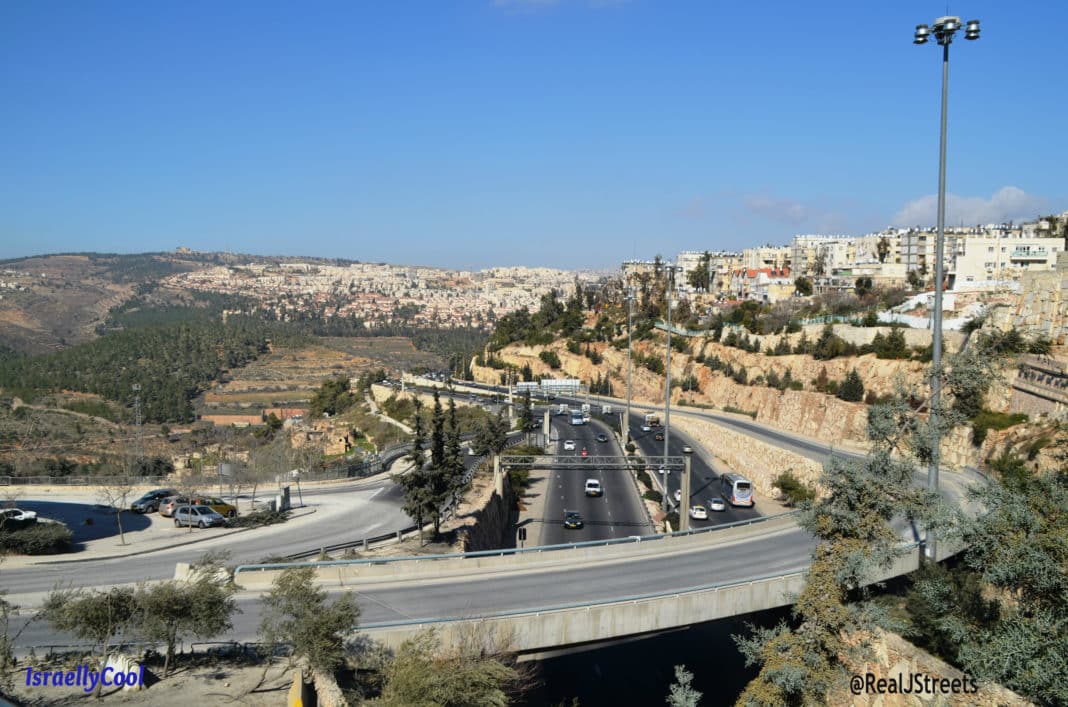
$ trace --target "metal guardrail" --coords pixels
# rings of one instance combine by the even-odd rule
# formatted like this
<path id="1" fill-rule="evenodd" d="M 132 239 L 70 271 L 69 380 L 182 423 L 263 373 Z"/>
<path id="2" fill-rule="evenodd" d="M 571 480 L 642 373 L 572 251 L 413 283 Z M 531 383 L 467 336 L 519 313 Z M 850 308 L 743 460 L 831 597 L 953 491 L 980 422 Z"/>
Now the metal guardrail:
<path id="1" fill-rule="evenodd" d="M 164 486 L 168 478 L 163 476 L 141 477 L 93 476 L 69 476 L 63 477 L 41 476 L 0 476 L 0 486 L 29 485 L 66 485 L 73 486 L 130 484 L 136 486 Z"/>
<path id="2" fill-rule="evenodd" d="M 294 567 L 375 564 L 379 565 L 407 561 L 433 561 L 449 559 L 474 558 L 489 557 L 569 550 L 585 547 L 593 547 L 632 544 L 657 541 L 666 538 L 698 535 L 733 528 L 759 524 L 773 520 L 797 515 L 800 511 L 796 510 L 770 516 L 762 516 L 730 523 L 669 533 L 562 544 L 521 548 L 508 548 L 460 553 L 382 558 L 342 560 L 334 560 L 318 562 L 272 563 L 241 565 L 235 568 L 234 573 L 282 569 Z M 352 543 L 348 543 L 335 549 L 343 549 L 361 544 L 363 540 Z M 397 533 L 392 533 L 382 537 L 378 540 L 394 537 Z M 305 555 L 319 554 L 319 550 Z"/>

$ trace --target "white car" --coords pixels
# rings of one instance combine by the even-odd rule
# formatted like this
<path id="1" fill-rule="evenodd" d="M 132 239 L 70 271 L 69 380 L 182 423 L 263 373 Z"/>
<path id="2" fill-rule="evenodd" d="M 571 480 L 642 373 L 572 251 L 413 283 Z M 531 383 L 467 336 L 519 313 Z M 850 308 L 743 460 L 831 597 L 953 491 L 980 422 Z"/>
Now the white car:
<path id="1" fill-rule="evenodd" d="M 647 424 L 643 425 L 642 425 L 641 429 L 643 432 L 647 432 L 651 431 L 651 427 Z"/>
<path id="2" fill-rule="evenodd" d="M 5 509 L 0 512 L 0 519 L 7 521 L 11 521 L 21 523 L 26 523 L 36 521 L 37 517 L 37 512 L 18 509 Z"/>
<path id="3" fill-rule="evenodd" d="M 662 466 L 658 468 L 658 473 L 663 475 L 664 474 L 669 474 L 670 470 L 666 469 L 666 467 Z"/>
<path id="4" fill-rule="evenodd" d="M 576 447 L 575 441 L 571 440 L 567 440 L 564 442 L 563 449 L 566 451 L 574 451 Z"/>
<path id="5" fill-rule="evenodd" d="M 682 491 L 681 489 L 677 489 L 674 493 L 674 499 L 677 503 L 681 502 L 682 498 Z"/>
<path id="6" fill-rule="evenodd" d="M 726 503 L 722 498 L 716 497 L 707 499 L 706 504 L 707 510 L 721 512 L 726 510 Z"/>
<path id="7" fill-rule="evenodd" d="M 704 506 L 698 505 L 690 506 L 689 513 L 689 517 L 692 519 L 697 519 L 708 520 L 708 513 Z"/>
<path id="8" fill-rule="evenodd" d="M 683 453 L 688 454 L 692 454 L 693 452 L 693 448 L 689 445 L 684 445 L 682 448 Z"/>
<path id="9" fill-rule="evenodd" d="M 603 490 L 599 480 L 593 479 L 587 479 L 585 483 L 585 496 L 598 497 L 603 495 Z"/>

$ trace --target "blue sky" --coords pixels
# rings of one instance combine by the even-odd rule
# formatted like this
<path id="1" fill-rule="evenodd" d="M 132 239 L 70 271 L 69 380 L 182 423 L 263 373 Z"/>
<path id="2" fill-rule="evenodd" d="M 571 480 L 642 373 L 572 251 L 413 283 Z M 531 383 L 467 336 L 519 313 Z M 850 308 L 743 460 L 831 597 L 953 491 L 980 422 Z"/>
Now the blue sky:
<path id="1" fill-rule="evenodd" d="M 933 225 L 937 183 L 940 47 L 911 45 L 913 26 L 946 13 L 944 2 L 728 2 L 666 0 L 392 0 L 388 2 L 88 2 L 13 0 L 0 5 L 0 258 L 63 251 L 225 250 L 465 267 L 517 264 L 599 268 L 685 249 L 731 249 L 787 241 L 796 233 L 862 233 L 889 225 Z M 1067 56 L 1063 49 L 1068 2 L 950 2 L 950 13 L 983 21 L 980 42 L 956 41 L 951 48 L 948 173 L 949 223 L 1018 220 L 1068 209 Z"/>

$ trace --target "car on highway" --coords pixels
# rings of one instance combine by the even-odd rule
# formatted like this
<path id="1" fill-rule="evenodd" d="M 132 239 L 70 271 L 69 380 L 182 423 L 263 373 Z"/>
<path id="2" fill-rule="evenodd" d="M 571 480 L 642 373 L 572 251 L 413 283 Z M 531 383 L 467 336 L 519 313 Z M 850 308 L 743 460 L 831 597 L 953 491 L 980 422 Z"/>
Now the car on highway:
<path id="1" fill-rule="evenodd" d="M 654 439 L 657 441 L 663 441 L 664 439 L 664 433 L 662 432 L 658 432 L 654 435 Z"/>
<path id="2" fill-rule="evenodd" d="M 37 523 L 37 512 L 24 510 L 16 508 L 7 509 L 0 510 L 0 526 L 7 530 L 17 530 Z"/>
<path id="3" fill-rule="evenodd" d="M 663 475 L 664 474 L 668 474 L 671 472 L 666 467 L 662 466 L 661 465 L 658 469 L 658 473 Z"/>
<path id="4" fill-rule="evenodd" d="M 596 438 L 597 442 L 602 443 L 606 443 L 608 440 L 608 436 L 603 433 L 599 433 Z"/>
<path id="5" fill-rule="evenodd" d="M 584 524 L 582 517 L 577 511 L 570 511 L 564 510 L 564 527 L 567 529 L 579 529 L 583 528 Z"/>
<path id="6" fill-rule="evenodd" d="M 585 495 L 588 497 L 599 497 L 603 495 L 603 490 L 600 481 L 596 479 L 587 479 L 585 483 Z"/>
<path id="7" fill-rule="evenodd" d="M 159 503 L 158 510 L 161 516 L 168 517 L 172 517 L 176 509 L 181 506 L 185 505 L 189 503 L 189 499 L 179 495 L 175 495 L 164 499 Z"/>
<path id="8" fill-rule="evenodd" d="M 681 502 L 682 498 L 682 490 L 680 489 L 676 489 L 674 493 L 674 499 L 677 503 Z"/>
<path id="9" fill-rule="evenodd" d="M 226 519 L 220 514 L 205 505 L 183 505 L 174 510 L 173 514 L 175 527 L 194 526 L 202 528 L 225 525 Z"/>
<path id="10" fill-rule="evenodd" d="M 563 449 L 566 451 L 574 451 L 576 446 L 574 440 L 567 440 L 564 442 Z"/>
<path id="11" fill-rule="evenodd" d="M 708 498 L 705 504 L 708 510 L 718 512 L 726 511 L 726 502 L 721 498 L 717 497 Z"/>
<path id="12" fill-rule="evenodd" d="M 138 513 L 147 513 L 159 510 L 160 505 L 163 500 L 169 497 L 176 495 L 177 491 L 173 489 L 157 489 L 145 493 L 131 504 L 131 511 Z"/>
<path id="13" fill-rule="evenodd" d="M 647 424 L 643 424 L 645 425 L 642 425 L 641 430 L 643 432 L 647 432 L 651 431 L 651 427 Z"/>
<path id="14" fill-rule="evenodd" d="M 689 445 L 684 445 L 682 448 L 683 453 L 688 454 L 692 454 L 693 452 L 693 448 Z"/>
<path id="15" fill-rule="evenodd" d="M 692 519 L 708 520 L 708 513 L 705 507 L 701 505 L 695 505 L 690 507 L 689 512 L 689 517 Z"/>
<path id="16" fill-rule="evenodd" d="M 206 506 L 223 516 L 229 518 L 236 517 L 238 513 L 237 509 L 234 505 L 227 503 L 221 499 L 216 497 L 205 497 L 197 497 L 192 500 L 192 504 L 198 506 Z"/>
<path id="17" fill-rule="evenodd" d="M 588 453 L 587 448 L 583 447 L 580 452 L 582 457 L 588 457 Z"/>

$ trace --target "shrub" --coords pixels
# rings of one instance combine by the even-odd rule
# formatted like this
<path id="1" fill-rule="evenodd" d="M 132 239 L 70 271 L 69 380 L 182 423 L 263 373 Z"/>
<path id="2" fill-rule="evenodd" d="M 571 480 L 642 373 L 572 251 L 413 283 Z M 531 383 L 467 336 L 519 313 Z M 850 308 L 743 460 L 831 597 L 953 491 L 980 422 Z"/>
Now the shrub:
<path id="1" fill-rule="evenodd" d="M 790 471 L 784 471 L 777 476 L 772 485 L 778 488 L 782 494 L 784 504 L 788 506 L 795 506 L 805 501 L 814 500 L 817 495 L 816 490 L 811 486 L 803 482 L 799 479 Z"/>
<path id="2" fill-rule="evenodd" d="M 227 523 L 229 527 L 245 527 L 249 528 L 266 526 L 285 522 L 289 518 L 290 511 L 282 511 L 260 510 L 230 519 Z"/>
<path id="3" fill-rule="evenodd" d="M 539 353 L 539 358 L 553 369 L 559 369 L 561 365 L 560 359 L 558 355 L 555 351 L 543 351 Z"/>
<path id="4" fill-rule="evenodd" d="M 663 500 L 662 493 L 656 490 L 648 490 L 643 494 L 643 498 L 655 502 L 653 503 L 661 504 Z"/>
<path id="5" fill-rule="evenodd" d="M 1011 414 L 981 410 L 972 420 L 973 431 L 972 438 L 973 444 L 977 447 L 982 445 L 990 429 L 1001 430 L 1027 421 L 1028 415 L 1021 413 Z"/>
<path id="6" fill-rule="evenodd" d="M 837 392 L 837 397 L 845 401 L 854 402 L 859 402 L 864 399 L 865 389 L 862 381 L 856 370 L 853 368 L 843 381 Z"/>
<path id="7" fill-rule="evenodd" d="M 567 351 L 578 356 L 582 350 L 579 342 L 573 339 L 569 339 L 566 345 Z M 626 345 L 625 340 L 621 340 L 624 346 Z"/>
<path id="8" fill-rule="evenodd" d="M 66 525 L 59 523 L 44 523 L 40 522 L 22 529 L 0 532 L 0 552 L 9 552 L 28 555 L 38 555 L 62 553 L 69 549 L 72 533 Z"/>

